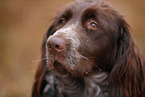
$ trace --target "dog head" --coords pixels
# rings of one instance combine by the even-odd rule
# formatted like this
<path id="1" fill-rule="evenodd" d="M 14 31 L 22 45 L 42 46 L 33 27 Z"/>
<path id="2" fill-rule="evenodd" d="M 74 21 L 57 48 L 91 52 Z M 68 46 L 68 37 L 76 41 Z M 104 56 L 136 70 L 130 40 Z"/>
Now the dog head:
<path id="1" fill-rule="evenodd" d="M 124 29 L 125 30 L 128 30 L 128 26 L 126 22 L 124 20 L 121 15 L 118 14 L 113 8 L 106 4 L 102 2 L 77 2 L 69 5 L 56 17 L 51 27 L 48 32 L 49 32 L 47 36 L 50 36 L 45 39 L 46 43 L 45 47 L 47 60 L 47 64 L 49 68 L 50 69 L 54 69 L 53 68 L 58 66 L 59 65 L 63 66 L 66 70 L 74 75 L 81 76 L 83 76 L 94 70 L 110 71 L 112 68 L 115 60 L 118 41 L 123 33 L 125 33 Z"/>

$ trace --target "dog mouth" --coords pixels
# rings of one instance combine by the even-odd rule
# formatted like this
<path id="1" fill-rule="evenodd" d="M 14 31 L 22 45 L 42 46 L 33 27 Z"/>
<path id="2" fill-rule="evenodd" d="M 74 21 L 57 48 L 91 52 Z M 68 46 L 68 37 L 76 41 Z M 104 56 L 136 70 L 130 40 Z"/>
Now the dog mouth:
<path id="1" fill-rule="evenodd" d="M 47 55 L 47 65 L 49 70 L 53 70 L 57 68 L 58 66 L 62 66 L 60 67 L 64 66 L 62 65 L 63 63 L 61 62 L 65 59 L 57 55 L 51 54 L 49 55 Z"/>
<path id="2" fill-rule="evenodd" d="M 53 65 L 57 72 L 61 73 L 59 74 L 64 74 L 68 73 L 67 69 L 65 69 L 61 63 L 56 60 L 56 62 L 55 60 Z"/>
<path id="3" fill-rule="evenodd" d="M 74 66 L 75 68 L 75 66 L 78 62 L 77 63 L 77 58 L 72 57 L 74 58 L 70 57 L 72 56 L 67 56 L 69 55 L 62 53 L 64 54 L 60 53 L 62 54 L 48 54 L 47 57 L 47 63 L 49 70 L 53 70 L 60 66 L 67 69 L 72 69 L 72 71 Z"/>
<path id="4" fill-rule="evenodd" d="M 61 74 L 71 73 L 73 76 L 82 77 L 86 75 L 88 75 L 88 73 L 90 73 L 94 65 L 94 63 L 84 56 L 78 55 L 74 56 L 70 56 L 69 54 L 69 56 L 64 54 L 63 55 L 47 54 L 47 65 L 49 70 L 51 70 L 59 72 Z"/>
<path id="5" fill-rule="evenodd" d="M 66 60 L 68 59 L 57 55 L 49 55 L 49 57 L 47 59 L 47 65 L 49 70 L 52 71 L 58 72 L 59 74 L 63 74 L 70 73 L 74 75 L 79 75 L 75 73 L 80 73 L 74 68 L 78 65 L 76 64 L 70 64 L 70 60 Z M 74 63 L 76 62 L 75 60 Z"/>

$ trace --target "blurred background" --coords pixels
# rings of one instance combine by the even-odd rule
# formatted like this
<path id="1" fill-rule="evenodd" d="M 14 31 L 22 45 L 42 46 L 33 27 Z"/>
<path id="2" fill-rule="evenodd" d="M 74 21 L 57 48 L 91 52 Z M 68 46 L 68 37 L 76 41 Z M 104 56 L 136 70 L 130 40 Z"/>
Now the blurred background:
<path id="1" fill-rule="evenodd" d="M 53 17 L 64 5 L 75 0 L 0 0 L 0 97 L 29 97 L 31 96 L 31 92 L 34 79 L 34 75 L 39 62 L 40 61 L 35 61 L 40 59 L 40 52 L 42 40 L 45 32 L 46 32 L 50 25 L 52 21 Z M 113 5 L 122 15 L 124 15 L 129 24 L 131 25 L 133 37 L 135 38 L 137 44 L 143 55 L 144 57 L 145 55 L 145 4 L 145 0 L 104 0 L 106 1 Z"/>

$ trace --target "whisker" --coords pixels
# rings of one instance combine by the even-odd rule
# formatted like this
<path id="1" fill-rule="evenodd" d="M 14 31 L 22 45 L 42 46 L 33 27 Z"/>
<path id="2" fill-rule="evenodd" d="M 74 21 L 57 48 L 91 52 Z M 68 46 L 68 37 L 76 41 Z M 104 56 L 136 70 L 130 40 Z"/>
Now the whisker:
<path id="1" fill-rule="evenodd" d="M 90 60 L 88 58 L 82 55 L 81 56 L 81 57 L 87 60 Z"/>
<path id="2" fill-rule="evenodd" d="M 81 57 L 88 61 L 90 60 L 86 57 L 82 55 L 81 56 Z M 97 66 L 95 65 L 96 68 L 100 71 L 102 71 L 102 69 L 101 69 Z"/>
<path id="3" fill-rule="evenodd" d="M 95 68 L 96 66 L 98 70 L 101 71 L 102 71 L 102 69 L 95 65 Z"/>
<path id="4" fill-rule="evenodd" d="M 31 62 L 39 62 L 40 61 L 48 59 L 46 58 L 42 58 L 44 59 L 34 60 Z"/>

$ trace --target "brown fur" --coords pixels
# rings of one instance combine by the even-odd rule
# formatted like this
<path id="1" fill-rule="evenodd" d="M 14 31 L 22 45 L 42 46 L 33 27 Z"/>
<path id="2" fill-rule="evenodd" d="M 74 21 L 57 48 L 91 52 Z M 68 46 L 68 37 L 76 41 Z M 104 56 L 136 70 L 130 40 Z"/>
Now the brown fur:
<path id="1" fill-rule="evenodd" d="M 106 3 L 97 1 L 98 2 L 76 2 L 71 4 L 64 9 L 55 19 L 45 36 L 43 41 L 42 48 L 42 59 L 46 59 L 40 63 L 36 73 L 35 82 L 33 88 L 32 97 L 145 97 L 145 69 L 144 62 L 137 47 L 136 46 L 132 38 L 130 31 L 129 26 L 123 17 L 115 10 Z M 79 25 L 74 31 L 76 31 L 79 37 L 78 41 L 79 39 L 80 44 L 78 48 L 73 51 L 73 45 L 72 41 L 67 39 L 65 34 L 55 35 L 54 34 L 57 30 L 59 34 L 59 29 L 63 29 L 68 27 L 72 24 L 76 24 L 76 20 Z M 46 45 L 50 38 L 51 36 L 63 39 L 65 43 L 65 50 L 59 54 L 55 54 L 47 50 L 47 45 Z M 93 22 L 97 23 L 97 28 L 94 28 L 89 25 Z M 104 79 L 101 79 L 101 83 L 97 77 L 103 75 Z M 49 90 L 45 91 L 46 85 L 49 85 Z M 49 57 L 47 53 L 52 53 L 53 57 Z M 77 54 L 77 53 L 84 56 L 81 59 Z M 62 19 L 65 19 L 65 22 L 62 22 Z M 74 55 L 70 54 L 74 51 Z M 55 55 L 58 59 L 54 59 Z M 51 66 L 53 70 L 49 70 Z M 50 82 L 46 78 L 51 79 Z M 52 77 L 46 77 L 50 75 Z M 99 92 L 100 89 L 103 92 Z M 95 94 L 98 92 L 99 94 Z"/>

